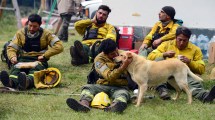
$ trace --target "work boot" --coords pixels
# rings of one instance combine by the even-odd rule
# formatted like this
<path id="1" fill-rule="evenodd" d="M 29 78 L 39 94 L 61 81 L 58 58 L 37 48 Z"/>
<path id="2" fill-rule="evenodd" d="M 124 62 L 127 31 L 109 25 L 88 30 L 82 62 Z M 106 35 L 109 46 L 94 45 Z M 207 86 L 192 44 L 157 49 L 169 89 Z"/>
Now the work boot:
<path id="1" fill-rule="evenodd" d="M 74 45 L 79 57 L 81 58 L 81 64 L 88 64 L 89 62 L 89 58 L 88 53 L 85 53 L 84 48 L 81 42 L 77 40 L 74 42 Z"/>
<path id="2" fill-rule="evenodd" d="M 63 41 L 64 42 L 68 42 L 68 30 L 72 15 L 72 14 L 65 13 L 61 13 L 60 15 L 62 20 L 62 26 L 59 32 L 59 36 L 58 34 L 59 39 Z"/>
<path id="3" fill-rule="evenodd" d="M 209 91 L 211 92 L 207 93 L 208 94 L 204 97 L 203 102 L 204 103 L 211 103 L 215 98 L 215 86 Z"/>
<path id="4" fill-rule="evenodd" d="M 158 93 L 159 97 L 163 100 L 170 100 L 171 98 L 169 94 L 168 95 L 168 90 L 165 86 L 161 85 L 162 86 L 158 86 L 156 89 L 156 90 Z"/>
<path id="5" fill-rule="evenodd" d="M 33 87 L 34 83 L 30 80 L 28 79 L 26 73 L 24 72 L 20 72 L 18 76 L 19 88 L 21 90 L 25 90 L 29 88 Z"/>
<path id="6" fill-rule="evenodd" d="M 81 58 L 85 57 L 85 54 L 83 46 L 81 42 L 77 40 L 74 42 L 74 45 L 77 50 L 76 53 L 77 51 L 78 56 L 82 57 Z"/>
<path id="7" fill-rule="evenodd" d="M 112 112 L 121 113 L 126 109 L 127 105 L 127 103 L 123 102 L 115 102 L 113 103 L 108 107 L 103 110 L 107 112 Z"/>
<path id="8" fill-rule="evenodd" d="M 2 77 L 0 78 L 2 83 L 5 87 L 13 87 L 14 84 L 12 80 L 10 80 L 9 75 L 7 72 L 8 71 L 1 71 L 0 76 Z"/>
<path id="9" fill-rule="evenodd" d="M 90 111 L 89 103 L 90 104 L 87 100 L 82 100 L 79 102 L 72 98 L 68 98 L 66 101 L 67 105 L 72 109 L 75 111 L 80 112 L 86 112 Z"/>
<path id="10" fill-rule="evenodd" d="M 71 60 L 72 65 L 76 66 L 84 64 L 88 64 L 89 62 L 89 58 L 87 53 L 85 53 L 82 43 L 79 41 L 77 39 L 74 43 L 74 46 L 71 46 L 70 50 L 70 54 L 72 58 L 72 62 Z"/>
<path id="11" fill-rule="evenodd" d="M 72 46 L 70 47 L 70 51 L 71 59 L 72 57 L 71 63 L 73 66 L 77 66 L 80 65 L 80 57 L 78 56 L 74 46 Z"/>

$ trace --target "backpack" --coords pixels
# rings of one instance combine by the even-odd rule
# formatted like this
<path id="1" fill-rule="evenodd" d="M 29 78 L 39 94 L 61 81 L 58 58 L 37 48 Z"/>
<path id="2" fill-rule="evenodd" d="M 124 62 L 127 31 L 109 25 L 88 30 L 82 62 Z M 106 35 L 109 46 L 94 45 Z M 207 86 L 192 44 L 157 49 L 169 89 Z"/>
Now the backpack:
<path id="1" fill-rule="evenodd" d="M 6 64 L 7 64 L 9 69 L 10 69 L 12 65 L 7 55 L 7 47 L 11 42 L 13 40 L 10 40 L 8 41 L 4 44 L 3 49 L 1 53 L 1 58 L 2 62 L 6 62 Z"/>
<path id="2" fill-rule="evenodd" d="M 181 27 L 183 23 L 183 20 L 179 19 L 174 19 L 173 22 L 179 24 Z"/>
<path id="3" fill-rule="evenodd" d="M 114 27 L 116 32 L 116 41 L 118 49 L 119 47 L 119 40 L 121 36 L 122 35 L 118 32 L 121 30 L 116 27 Z"/>
<path id="4" fill-rule="evenodd" d="M 88 75 L 87 76 L 87 84 L 96 84 L 96 82 L 99 78 L 99 74 L 97 73 L 95 69 L 94 64 L 93 64 L 91 69 Z"/>

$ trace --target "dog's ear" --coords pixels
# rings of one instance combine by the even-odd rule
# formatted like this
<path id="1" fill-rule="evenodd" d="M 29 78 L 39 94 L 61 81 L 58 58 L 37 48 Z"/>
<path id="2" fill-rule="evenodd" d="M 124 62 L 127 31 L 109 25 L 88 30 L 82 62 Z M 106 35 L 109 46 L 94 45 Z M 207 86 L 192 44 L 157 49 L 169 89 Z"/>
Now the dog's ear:
<path id="1" fill-rule="evenodd" d="M 127 52 L 126 55 L 129 59 L 130 58 L 132 57 L 132 54 L 129 52 Z"/>

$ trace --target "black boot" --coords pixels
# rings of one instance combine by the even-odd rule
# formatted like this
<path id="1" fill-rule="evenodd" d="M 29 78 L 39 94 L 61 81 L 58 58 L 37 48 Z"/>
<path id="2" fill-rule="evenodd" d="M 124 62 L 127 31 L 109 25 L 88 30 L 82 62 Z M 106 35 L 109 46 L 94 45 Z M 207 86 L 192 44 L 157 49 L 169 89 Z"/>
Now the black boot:
<path id="1" fill-rule="evenodd" d="M 123 102 L 115 102 L 113 103 L 108 107 L 103 110 L 107 112 L 111 112 L 122 113 L 127 107 L 127 103 Z"/>
<path id="2" fill-rule="evenodd" d="M 211 92 L 207 93 L 203 100 L 203 103 L 211 103 L 215 98 L 215 86 L 209 91 Z"/>
<path id="3" fill-rule="evenodd" d="M 27 78 L 27 76 L 25 72 L 20 72 L 18 76 L 19 85 L 19 89 L 21 90 L 25 90 L 33 87 L 34 85 L 33 81 Z"/>
<path id="4" fill-rule="evenodd" d="M 87 53 L 85 53 L 82 43 L 79 41 L 77 39 L 74 43 L 74 44 L 75 45 L 70 47 L 70 53 L 72 58 L 72 62 L 71 60 L 72 65 L 76 66 L 84 64 L 88 64 L 89 62 L 89 58 Z"/>
<path id="5" fill-rule="evenodd" d="M 2 77 L 0 78 L 2 83 L 5 87 L 9 87 L 13 88 L 14 86 L 14 84 L 12 80 L 10 80 L 9 75 L 7 72 L 8 71 L 1 71 L 0 76 Z"/>
<path id="6" fill-rule="evenodd" d="M 81 59 L 81 64 L 88 64 L 89 63 L 89 59 L 88 52 L 87 54 L 84 50 L 84 48 L 81 42 L 77 40 L 74 42 L 75 49 L 77 50 L 78 55 Z"/>
<path id="7" fill-rule="evenodd" d="M 86 112 L 90 111 L 90 108 L 89 105 L 91 103 L 86 100 L 82 100 L 79 102 L 72 98 L 68 98 L 66 101 L 67 105 L 72 109 L 75 111 L 80 112 Z"/>
<path id="8" fill-rule="evenodd" d="M 71 63 L 73 66 L 77 66 L 80 65 L 80 59 L 82 59 L 78 56 L 74 46 L 71 46 L 70 49 L 71 60 L 72 58 Z"/>
<path id="9" fill-rule="evenodd" d="M 170 100 L 171 98 L 169 94 L 168 95 L 168 90 L 166 86 L 167 85 L 161 85 L 157 87 L 156 90 L 159 96 L 162 100 Z"/>

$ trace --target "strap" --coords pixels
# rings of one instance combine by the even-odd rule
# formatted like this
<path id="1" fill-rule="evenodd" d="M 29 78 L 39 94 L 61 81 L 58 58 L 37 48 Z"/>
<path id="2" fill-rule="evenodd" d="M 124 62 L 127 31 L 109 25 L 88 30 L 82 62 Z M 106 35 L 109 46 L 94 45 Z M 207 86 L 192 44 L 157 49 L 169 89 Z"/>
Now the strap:
<path id="1" fill-rule="evenodd" d="M 153 34 L 159 33 L 160 27 L 161 26 L 158 26 L 155 33 Z"/>
<path id="2" fill-rule="evenodd" d="M 97 54 L 101 52 L 99 48 L 100 48 L 99 46 L 97 50 L 96 51 L 97 46 L 101 44 L 101 42 L 102 41 L 98 40 L 92 45 L 91 51 L 93 60 L 97 55 Z"/>
<path id="3" fill-rule="evenodd" d="M 89 25 L 86 29 L 85 33 L 83 37 L 83 40 L 87 40 L 89 33 L 89 31 L 92 26 L 93 25 Z"/>

